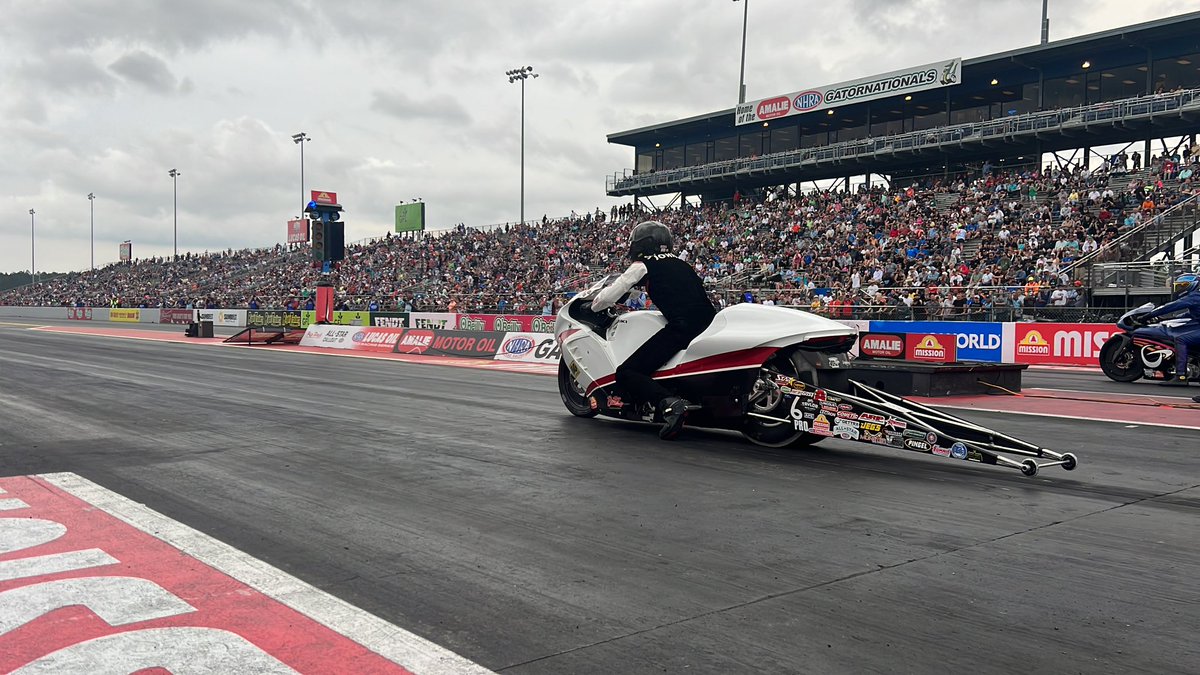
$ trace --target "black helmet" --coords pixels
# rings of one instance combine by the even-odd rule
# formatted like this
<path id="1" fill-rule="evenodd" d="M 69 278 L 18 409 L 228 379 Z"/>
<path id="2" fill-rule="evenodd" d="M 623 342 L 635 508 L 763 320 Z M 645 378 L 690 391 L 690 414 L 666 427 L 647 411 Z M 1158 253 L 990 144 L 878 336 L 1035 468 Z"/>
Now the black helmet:
<path id="1" fill-rule="evenodd" d="M 656 221 L 645 221 L 635 226 L 632 231 L 630 241 L 629 257 L 634 260 L 649 255 L 661 253 L 670 253 L 673 248 L 673 239 L 670 231 L 663 223 Z"/>

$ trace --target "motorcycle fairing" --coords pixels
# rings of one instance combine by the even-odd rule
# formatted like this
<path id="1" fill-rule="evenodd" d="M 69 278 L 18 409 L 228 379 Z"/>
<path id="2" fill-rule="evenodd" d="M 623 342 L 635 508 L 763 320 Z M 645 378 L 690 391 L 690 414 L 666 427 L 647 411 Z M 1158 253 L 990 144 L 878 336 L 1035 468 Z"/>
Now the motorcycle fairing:
<path id="1" fill-rule="evenodd" d="M 756 369 L 778 349 L 807 342 L 838 338 L 851 338 L 857 334 L 856 329 L 807 312 L 752 304 L 738 304 L 718 312 L 710 326 L 690 343 L 688 347 L 671 358 L 654 376 L 657 380 L 744 369 Z M 589 339 L 600 336 L 593 331 L 566 329 L 559 331 L 559 339 L 573 375 L 588 395 L 614 381 L 616 366 L 623 362 L 639 347 L 666 324 L 665 318 L 657 311 L 638 311 L 623 315 L 611 322 L 601 340 Z"/>

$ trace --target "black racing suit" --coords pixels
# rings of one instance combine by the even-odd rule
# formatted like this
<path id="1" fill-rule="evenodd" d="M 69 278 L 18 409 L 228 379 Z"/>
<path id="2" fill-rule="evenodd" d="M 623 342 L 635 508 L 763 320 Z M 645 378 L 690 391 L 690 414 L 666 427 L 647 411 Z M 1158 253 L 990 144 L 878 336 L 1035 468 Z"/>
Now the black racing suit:
<path id="1" fill-rule="evenodd" d="M 667 320 L 667 324 L 640 347 L 616 370 L 616 386 L 636 402 L 660 405 L 673 394 L 651 377 L 656 371 L 709 326 L 715 315 L 715 309 L 706 292 L 702 281 L 689 264 L 670 253 L 641 256 L 611 285 L 598 294 L 592 305 L 595 310 L 605 310 L 635 285 L 644 285 L 653 302 Z"/>

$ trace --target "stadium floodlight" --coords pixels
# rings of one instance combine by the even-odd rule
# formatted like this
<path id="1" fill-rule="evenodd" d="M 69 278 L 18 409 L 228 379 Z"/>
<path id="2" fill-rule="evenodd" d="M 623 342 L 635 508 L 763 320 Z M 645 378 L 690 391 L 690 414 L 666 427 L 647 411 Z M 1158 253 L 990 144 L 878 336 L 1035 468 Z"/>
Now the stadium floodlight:
<path id="1" fill-rule="evenodd" d="M 177 177 L 182 174 L 174 168 L 169 170 L 168 174 L 173 180 L 173 220 L 174 242 L 174 260 L 178 260 L 177 211 Z"/>
<path id="2" fill-rule="evenodd" d="M 525 98 L 524 87 L 526 79 L 536 78 L 540 75 L 533 72 L 534 67 L 530 65 L 506 71 L 510 83 L 521 82 L 521 116 L 520 139 L 521 152 L 520 171 L 520 222 L 524 224 L 524 183 L 524 159 L 525 149 L 524 145 L 525 117 Z"/>
<path id="3" fill-rule="evenodd" d="M 1081 64 L 1082 69 L 1087 69 L 1091 67 L 1091 65 L 1090 61 L 1086 60 Z"/>
<path id="4" fill-rule="evenodd" d="M 743 20 L 741 50 L 738 101 L 739 105 L 745 102 L 745 95 L 746 91 L 744 79 L 748 16 L 748 0 L 733 0 L 733 2 L 743 2 Z"/>
<path id="5" fill-rule="evenodd" d="M 32 208 L 28 210 L 31 217 L 31 270 L 30 268 L 31 283 L 36 283 L 35 240 L 35 210 Z"/>
<path id="6" fill-rule="evenodd" d="M 301 192 L 301 204 L 303 205 L 307 202 L 305 190 L 304 159 L 304 143 L 312 139 L 304 132 L 300 132 L 292 135 L 292 139 L 294 143 L 300 146 L 300 170 Z"/>
<path id="7" fill-rule="evenodd" d="M 994 78 L 990 81 L 990 84 L 994 86 L 999 84 L 998 79 Z"/>
<path id="8" fill-rule="evenodd" d="M 90 245 L 91 253 L 91 269 L 95 270 L 94 259 L 94 201 L 95 197 L 94 193 L 88 193 L 87 197 L 89 201 L 90 220 L 91 232 L 91 241 Z"/>

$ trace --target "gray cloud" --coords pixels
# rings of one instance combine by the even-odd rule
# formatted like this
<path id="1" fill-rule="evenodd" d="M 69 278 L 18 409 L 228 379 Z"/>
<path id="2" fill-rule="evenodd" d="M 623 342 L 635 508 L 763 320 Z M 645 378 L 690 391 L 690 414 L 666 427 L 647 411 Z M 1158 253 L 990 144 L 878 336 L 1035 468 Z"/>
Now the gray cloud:
<path id="1" fill-rule="evenodd" d="M 119 241 L 132 238 L 139 256 L 170 252 L 172 234 L 171 166 L 179 169 L 179 239 L 183 250 L 272 245 L 300 204 L 300 150 L 289 137 L 302 129 L 314 139 L 305 145 L 305 186 L 336 190 L 345 205 L 348 240 L 381 235 L 391 222 L 393 204 L 419 196 L 426 199 L 431 226 L 504 223 L 518 218 L 520 92 L 502 74 L 511 67 L 533 64 L 542 77 L 526 85 L 526 213 L 554 216 L 616 203 L 604 195 L 604 177 L 632 165 L 632 149 L 605 143 L 607 133 L 728 108 L 735 102 L 743 5 L 689 0 L 607 0 L 588 4 L 546 0 L 402 2 L 394 0 L 208 0 L 188 3 L 157 0 L 40 0 L 10 3 L 0 30 L 0 83 L 7 95 L 0 107 L 0 146 L 13 160 L 0 167 L 0 271 L 28 267 L 28 208 L 37 208 L 39 262 L 46 269 L 77 269 L 87 265 L 88 192 L 96 192 L 97 260 L 115 261 Z M 1021 0 L 957 3 L 946 0 L 853 0 L 843 3 L 752 0 L 745 75 L 751 99 L 953 56 L 969 57 L 1033 44 L 1037 39 L 1040 4 Z M 1200 8 L 1200 0 L 1055 0 L 1051 5 L 1051 37 L 1055 40 Z"/>
<path id="2" fill-rule="evenodd" d="M 469 123 L 471 119 L 467 111 L 459 102 L 449 95 L 436 95 L 423 100 L 415 100 L 400 90 L 384 91 L 377 90 L 372 93 L 370 108 L 374 111 L 400 119 L 418 119 L 433 120 L 449 123 Z"/>
<path id="3" fill-rule="evenodd" d="M 171 72 L 165 61 L 144 51 L 133 51 L 123 55 L 109 65 L 109 69 L 129 81 L 139 85 L 155 93 L 162 94 L 173 93 L 177 87 L 177 79 Z"/>

